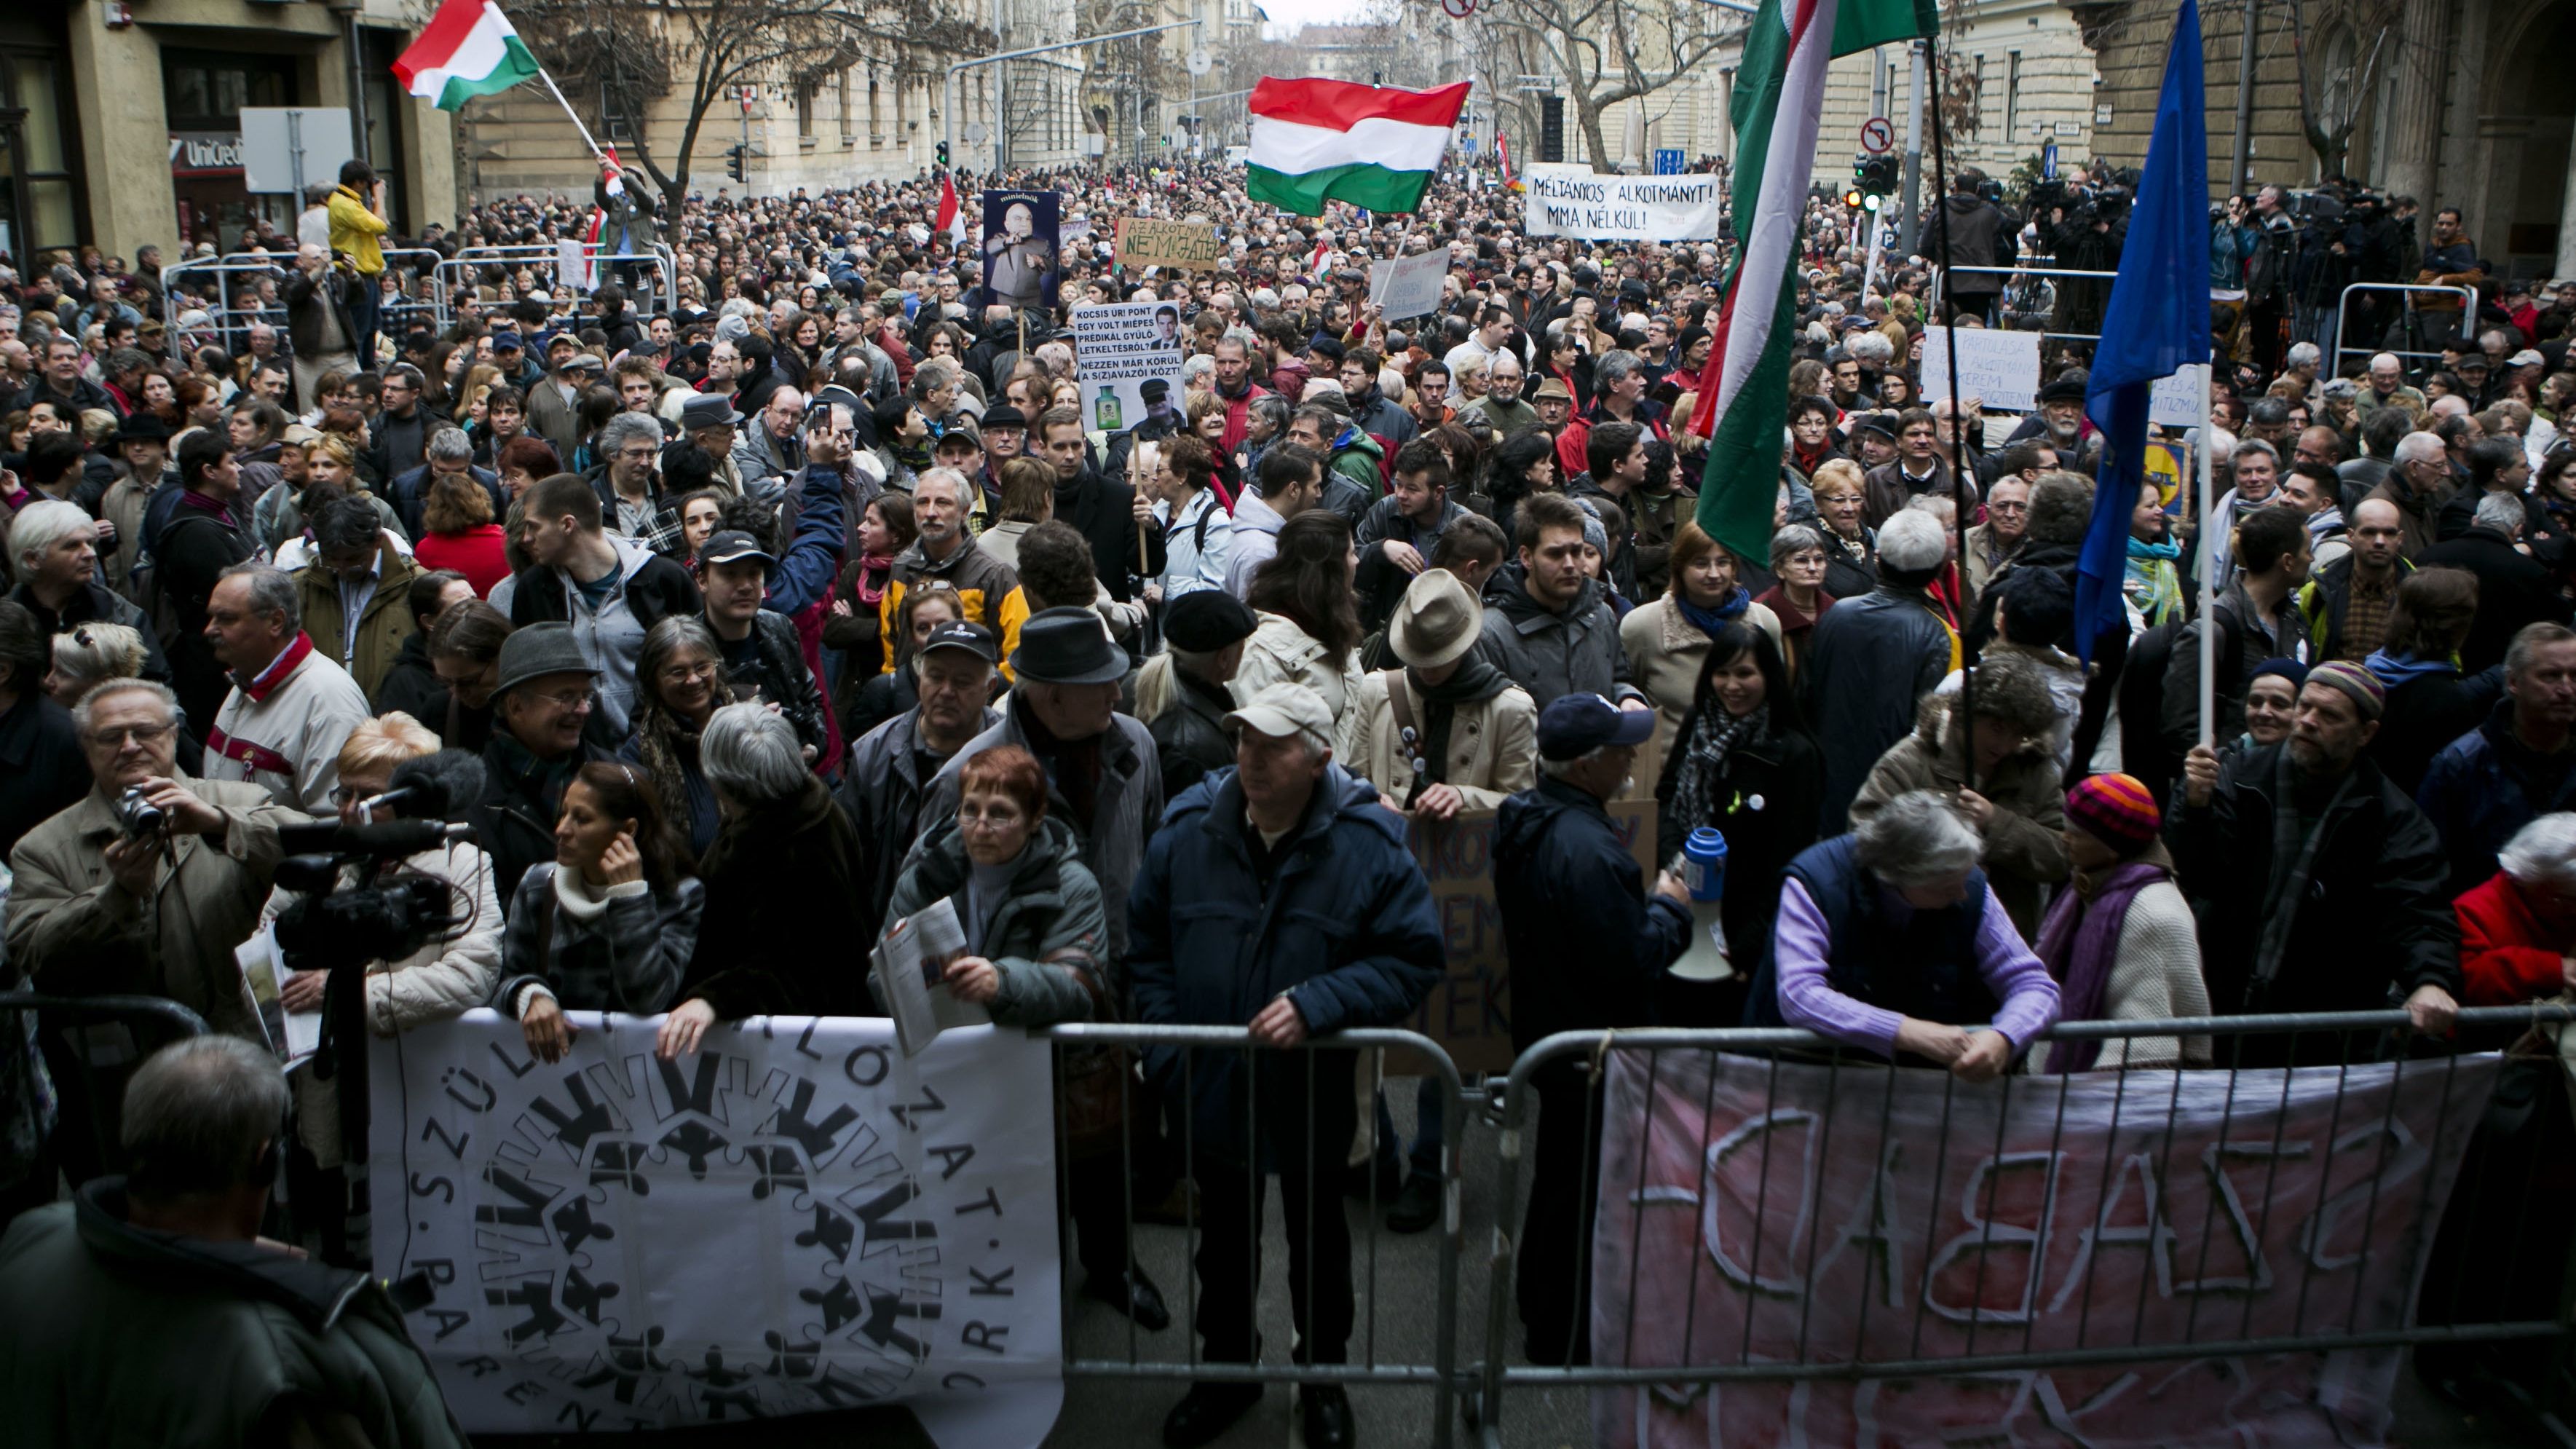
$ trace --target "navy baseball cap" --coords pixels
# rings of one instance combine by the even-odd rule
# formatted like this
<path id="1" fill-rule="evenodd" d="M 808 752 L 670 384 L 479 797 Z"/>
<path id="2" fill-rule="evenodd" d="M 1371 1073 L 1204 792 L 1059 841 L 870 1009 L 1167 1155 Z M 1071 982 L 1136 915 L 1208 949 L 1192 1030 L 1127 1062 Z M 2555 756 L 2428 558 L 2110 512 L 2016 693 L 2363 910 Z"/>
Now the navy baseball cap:
<path id="1" fill-rule="evenodd" d="M 1539 752 L 1545 760 L 1567 761 L 1608 745 L 1639 746 L 1654 733 L 1658 716 L 1652 709 L 1626 711 L 1596 693 L 1569 693 L 1551 702 L 1540 714 L 1536 729 Z"/>

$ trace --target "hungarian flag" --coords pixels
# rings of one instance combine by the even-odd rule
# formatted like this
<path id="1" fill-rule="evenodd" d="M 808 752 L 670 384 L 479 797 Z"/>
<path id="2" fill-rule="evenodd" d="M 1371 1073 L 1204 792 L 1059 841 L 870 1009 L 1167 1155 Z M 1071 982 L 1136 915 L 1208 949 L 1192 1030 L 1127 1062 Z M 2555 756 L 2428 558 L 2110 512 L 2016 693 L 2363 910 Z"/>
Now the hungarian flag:
<path id="1" fill-rule="evenodd" d="M 1413 213 L 1445 150 L 1470 88 L 1468 81 L 1421 92 L 1321 79 L 1287 80 L 1265 76 L 1256 86 L 1248 103 L 1252 118 L 1247 195 L 1300 215 L 1322 215 L 1326 199 L 1339 199 L 1378 213 Z"/>
<path id="2" fill-rule="evenodd" d="M 432 100 L 438 108 L 456 112 L 471 98 L 493 94 L 538 76 L 542 70 L 497 5 L 488 0 L 445 0 L 414 43 L 394 62 L 393 70 L 411 96 Z"/>
<path id="3" fill-rule="evenodd" d="M 965 242 L 967 233 L 958 196 L 950 173 L 942 172 L 940 197 L 935 219 L 936 230 L 947 234 L 953 242 L 961 245 Z"/>
<path id="4" fill-rule="evenodd" d="M 1507 135 L 1498 130 L 1496 134 L 1496 151 L 1500 164 L 1502 183 L 1507 190 L 1517 187 L 1510 156 Z"/>
<path id="5" fill-rule="evenodd" d="M 1696 519 L 1712 539 L 1743 557 L 1767 559 L 1781 464 L 1791 349 L 1796 327 L 1793 278 L 1799 252 L 1799 223 L 1811 176 L 1829 59 L 1882 44 L 1936 33 L 1935 0 L 1764 0 L 1746 35 L 1730 116 L 1739 141 L 1731 205 L 1740 252 L 1725 286 L 1709 369 L 1705 371 L 1690 427 L 1711 440 Z"/>

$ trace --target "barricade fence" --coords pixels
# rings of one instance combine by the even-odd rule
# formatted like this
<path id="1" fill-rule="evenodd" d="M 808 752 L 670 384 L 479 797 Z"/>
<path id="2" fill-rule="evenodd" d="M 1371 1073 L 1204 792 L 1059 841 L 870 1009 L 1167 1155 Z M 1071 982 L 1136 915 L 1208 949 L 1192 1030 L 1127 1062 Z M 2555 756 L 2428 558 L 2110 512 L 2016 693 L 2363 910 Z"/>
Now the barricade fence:
<path id="1" fill-rule="evenodd" d="M 2562 1303 L 2567 1085 L 2554 1049 L 2538 1062 L 2428 1050 L 2394 1013 L 2066 1024 L 2041 1046 L 2141 1053 L 2133 1069 L 2003 1077 L 1984 1087 L 1860 1058 L 1796 1031 L 1567 1033 L 1536 1044 L 1517 1061 L 1503 1086 L 1488 1320 L 1476 1403 L 1487 1446 L 1500 1446 L 1513 1390 L 1592 1387 L 1598 1443 L 1706 1442 L 1722 1392 L 1728 1431 L 1848 1443 L 1894 1424 L 1897 1439 L 1997 1433 L 2039 1393 L 2056 1428 L 2082 1437 L 2088 1414 L 2129 1442 L 2186 1442 L 2220 1424 L 2252 1435 L 2378 1431 L 2407 1345 L 2427 1376 L 2461 1376 L 2482 1365 L 2527 1382 L 2553 1381 L 2569 1318 Z M 2476 1046 L 2570 1016 L 2564 1006 L 2462 1012 L 2463 1040 Z M 1513 1299 L 1521 1310 L 1576 1304 L 1570 1356 L 1534 1340 L 1513 1353 Z M 2213 1069 L 2170 1071 L 2177 1043 L 2208 1043 Z M 2195 1367 L 2225 1378 L 2226 1392 L 2167 1391 Z"/>
<path id="2" fill-rule="evenodd" d="M 2061 1024 L 2031 1048 L 2029 1069 L 1984 1083 L 1862 1056 L 1800 1030 L 1644 1030 L 1551 1035 L 1476 1088 L 1436 1040 L 1408 1030 L 1356 1030 L 1278 1050 L 1239 1028 L 1087 1023 L 939 1042 L 909 1058 L 882 1020 L 756 1020 L 709 1036 L 696 1058 L 657 1063 L 650 1021 L 584 1014 L 571 1058 L 542 1065 L 487 1011 L 372 1046 L 375 1266 L 423 1295 L 413 1321 L 437 1354 L 498 1353 L 525 1374 L 599 1350 L 597 1373 L 524 1403 L 505 1377 L 476 1383 L 482 1426 L 686 1421 L 715 1403 L 717 1381 L 635 1344 L 646 1305 L 670 1303 L 677 1241 L 768 1243 L 709 1305 L 769 1368 L 728 1347 L 728 1389 L 767 1412 L 836 1407 L 884 1374 L 885 1396 L 977 1394 L 1047 1365 L 1071 1379 L 1337 1385 L 1365 1391 L 1371 1437 L 1447 1446 L 1459 1414 L 1494 1449 L 1537 1390 L 1589 1389 L 1598 1443 L 1708 1442 L 1722 1399 L 1727 1430 L 1837 1442 L 2000 1433 L 2025 1410 L 2078 1437 L 2107 1420 L 2130 1442 L 2376 1434 L 2408 1348 L 2435 1382 L 2485 1370 L 2560 1399 L 2576 1139 L 2555 1038 L 2576 1007 L 2463 1010 L 2455 1037 L 2437 1042 L 2393 1012 Z M 1384 1229 L 1376 1103 L 1427 1077 L 1415 1170 L 1432 1173 L 1439 1210 L 1419 1236 Z M 49 1031 L 138 1017 L 175 1036 L 203 1027 L 166 1003 L 0 996 L 0 1015 L 38 1011 Z M 1468 1222 L 1491 1217 L 1489 1253 L 1476 1283 L 1462 1275 Z M 973 1276 L 916 1301 L 904 1284 L 920 1268 Z M 1026 1218 L 1052 1147 L 1054 1223 Z M 1159 1285 L 1168 1322 L 1146 1322 L 1132 1285 Z"/>

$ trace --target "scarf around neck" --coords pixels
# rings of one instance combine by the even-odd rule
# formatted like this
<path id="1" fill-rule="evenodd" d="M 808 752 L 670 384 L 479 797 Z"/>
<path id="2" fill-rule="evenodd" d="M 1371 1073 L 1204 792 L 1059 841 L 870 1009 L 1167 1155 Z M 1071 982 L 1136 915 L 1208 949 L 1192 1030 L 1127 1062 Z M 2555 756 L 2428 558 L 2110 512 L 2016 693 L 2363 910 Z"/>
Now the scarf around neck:
<path id="1" fill-rule="evenodd" d="M 2109 982 L 2117 964 L 2120 935 L 2137 893 L 2170 875 L 2167 866 L 2146 860 L 2130 860 L 2094 877 L 2077 876 L 2074 889 L 2058 893 L 2043 920 L 2035 954 L 2060 987 L 2061 1020 L 2097 1020 L 2105 1007 Z M 2101 1041 L 2081 1039 L 2057 1042 L 2049 1053 L 2043 1070 L 2050 1075 L 2089 1071 L 2099 1060 Z"/>
<path id="2" fill-rule="evenodd" d="M 1670 597 L 1678 611 L 1693 625 L 1712 638 L 1726 625 L 1743 618 L 1751 601 L 1749 592 L 1739 584 L 1722 603 L 1714 608 L 1703 608 L 1692 603 L 1685 592 L 1677 586 Z"/>

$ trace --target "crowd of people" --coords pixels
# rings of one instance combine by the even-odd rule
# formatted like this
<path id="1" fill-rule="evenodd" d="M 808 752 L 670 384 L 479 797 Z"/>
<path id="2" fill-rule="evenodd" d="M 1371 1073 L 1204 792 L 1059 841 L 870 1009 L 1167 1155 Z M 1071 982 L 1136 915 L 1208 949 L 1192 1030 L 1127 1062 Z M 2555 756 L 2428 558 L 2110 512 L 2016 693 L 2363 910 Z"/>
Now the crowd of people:
<path id="1" fill-rule="evenodd" d="M 757 1014 L 873 1015 L 867 943 L 930 902 L 951 900 L 966 934 L 944 985 L 1006 1026 L 1098 1019 L 1240 1027 L 1271 1048 L 1412 1020 L 1447 963 L 1415 839 L 1488 811 L 1518 1044 L 1566 1029 L 1785 1023 L 1861 1057 L 1987 1080 L 2002 1074 L 2343 1060 L 2337 1034 L 2038 1043 L 2052 1022 L 2404 1007 L 2420 1033 L 2449 1035 L 2458 1006 L 2551 998 L 2575 983 L 2576 442 L 2560 437 L 2576 297 L 2489 281 L 2448 211 L 2413 257 L 2476 288 L 2476 317 L 2342 375 L 2258 285 L 2207 437 L 2216 511 L 2152 482 L 2130 499 L 2122 627 L 2076 638 L 2076 558 L 2097 498 L 2080 347 L 2053 349 L 2032 415 L 1926 401 L 1925 330 L 1944 325 L 1921 258 L 1870 268 L 1820 210 L 1796 288 L 1801 331 L 1777 475 L 1708 479 L 1690 418 L 1709 363 L 1721 244 L 1599 244 L 1522 233 L 1519 198 L 1478 172 L 1442 177 L 1414 215 L 1280 216 L 1215 167 L 1011 177 L 1066 193 L 1062 294 L 1035 309 L 987 300 L 974 253 L 931 227 L 937 180 L 675 206 L 619 188 L 620 224 L 668 239 L 677 277 L 613 267 L 588 290 L 516 261 L 469 266 L 439 314 L 404 261 L 574 236 L 589 207 L 521 198 L 397 239 L 361 162 L 297 236 L 240 236 L 274 271 L 64 255 L 0 286 L 0 441 L 8 591 L 0 615 L 0 841 L 8 856 L 7 973 L 47 992 L 157 994 L 258 1042 L 234 949 L 278 915 L 282 825 L 423 813 L 396 773 L 456 751 L 477 783 L 432 807 L 474 835 L 395 864 L 470 897 L 472 929 L 366 970 L 364 1024 L 379 1033 L 489 1005 L 558 1061 L 582 1011 L 656 1015 L 666 1060 Z M 1263 1170 L 1282 1177 L 1301 1362 L 1342 1363 L 1354 1320 L 1348 1188 L 1378 1196 L 1391 1231 L 1432 1227 L 1457 1106 L 1425 1085 L 1407 1123 L 1334 1052 L 1075 1054 L 1065 1080 L 1128 1080 L 1194 1143 L 1199 1335 L 1208 1360 L 1251 1360 Z M 1534 1361 L 1583 1360 L 1589 1081 L 1572 1061 L 1546 1073 L 1518 1302 Z M 299 1089 L 290 1141 L 237 1130 L 133 1192 L 240 1191 L 279 1166 L 326 1257 L 364 1261 L 329 1094 Z M 1070 316 L 1105 301 L 1164 300 L 1184 318 L 1183 404 L 1111 433 L 1086 423 Z M 1069 1119 L 1067 1192 L 1084 1294 L 1154 1331 L 1173 1315 L 1128 1244 L 1127 1124 Z M 31 1031 L 0 1086 L 0 1193 L 24 1214 L 101 1169 L 47 1085 Z M 2116 243 L 2115 184 L 2063 194 L 2025 223 L 1965 171 L 1937 214 L 1967 261 Z M 1213 270 L 1140 275 L 1114 267 L 1110 221 L 1130 214 L 1213 221 L 1225 243 Z M 1670 974 L 1696 929 L 1685 847 L 1710 830 L 1729 850 L 1712 917 L 1732 971 L 1715 989 Z M 1436 314 L 1388 319 L 1365 299 L 1368 262 L 1431 247 L 1453 263 Z M 1258 1383 L 1199 1383 L 1170 1414 L 1167 1443 L 1209 1442 L 1261 1397 Z M 1694 521 L 1705 488 L 1772 495 L 1768 550 L 1724 547 Z M 1957 325 L 2028 325 L 2002 275 L 1956 275 Z M 1348 1400 L 1324 1384 L 1302 1393 L 1308 1444 L 1352 1443 Z M 1641 873 L 1610 811 L 1651 800 L 1659 871 Z M 205 1049 L 154 1079 L 165 1093 L 233 1069 Z M 319 1006 L 326 972 L 285 979 L 288 1011 Z M 127 1134 L 166 1152 L 167 1101 Z M 2259 256 L 2281 201 L 2250 199 Z M 2202 651 L 2217 655 L 2214 715 L 2199 703 Z"/>

